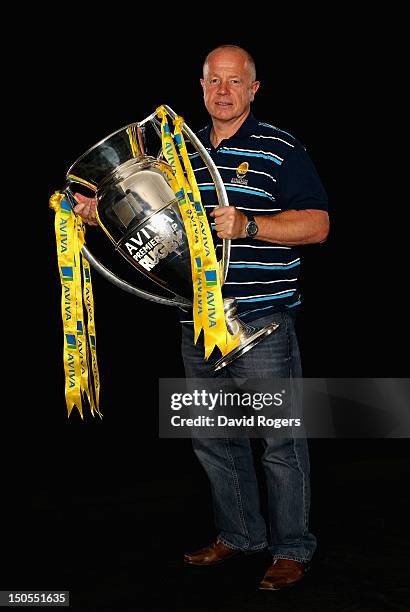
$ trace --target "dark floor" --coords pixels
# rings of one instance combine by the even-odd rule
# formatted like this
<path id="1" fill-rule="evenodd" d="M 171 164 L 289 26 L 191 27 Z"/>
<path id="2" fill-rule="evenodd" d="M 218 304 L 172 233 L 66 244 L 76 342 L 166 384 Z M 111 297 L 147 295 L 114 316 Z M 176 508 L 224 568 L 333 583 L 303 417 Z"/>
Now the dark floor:
<path id="1" fill-rule="evenodd" d="M 277 593 L 259 592 L 256 586 L 270 560 L 265 553 L 234 559 L 225 566 L 206 569 L 185 567 L 181 562 L 182 552 L 207 543 L 213 534 L 206 481 L 192 459 L 188 445 L 178 456 L 169 457 L 168 478 L 143 476 L 143 465 L 137 471 L 140 480 L 134 484 L 125 465 L 122 474 L 108 468 L 109 460 L 95 460 L 93 467 L 74 459 L 72 467 L 82 465 L 83 473 L 66 472 L 67 482 L 49 457 L 41 461 L 33 456 L 26 469 L 26 485 L 32 466 L 42 471 L 29 499 L 23 496 L 9 520 L 2 525 L 2 566 L 1 589 L 62 589 L 70 591 L 71 609 L 105 611 L 129 610 L 148 611 L 189 610 L 193 612 L 209 610 L 224 611 L 304 610 L 367 611 L 408 610 L 410 601 L 409 578 L 410 547 L 408 529 L 410 505 L 406 491 L 409 476 L 404 441 L 366 441 L 366 453 L 360 449 L 360 441 L 322 440 L 311 443 L 313 497 L 311 523 L 320 543 L 312 568 L 304 581 L 290 591 Z M 54 475 L 52 480 L 47 480 L 47 473 Z"/>

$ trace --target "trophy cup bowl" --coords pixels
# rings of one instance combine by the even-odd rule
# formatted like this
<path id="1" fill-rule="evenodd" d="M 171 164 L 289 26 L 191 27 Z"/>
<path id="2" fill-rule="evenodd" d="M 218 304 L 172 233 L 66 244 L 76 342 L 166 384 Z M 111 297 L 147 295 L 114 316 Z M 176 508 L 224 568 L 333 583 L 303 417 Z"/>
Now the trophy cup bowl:
<path id="1" fill-rule="evenodd" d="M 73 208 L 77 204 L 73 194 L 80 184 L 95 193 L 97 221 L 117 250 L 137 271 L 168 292 L 171 297 L 164 297 L 141 289 L 122 280 L 100 263 L 84 245 L 82 252 L 91 265 L 113 284 L 139 297 L 167 305 L 178 306 L 188 309 L 192 306 L 193 292 L 189 245 L 177 198 L 170 184 L 173 178 L 172 167 L 162 159 L 162 150 L 155 156 L 146 153 L 146 130 L 150 125 L 159 137 L 159 122 L 155 112 L 141 122 L 130 124 L 109 135 L 89 149 L 74 162 L 67 172 L 67 183 L 65 192 Z M 224 314 L 229 333 L 240 335 L 239 345 L 215 363 L 212 370 L 217 371 L 245 353 L 275 330 L 279 324 L 273 323 L 255 332 L 240 321 L 236 314 L 237 306 L 235 298 L 224 298 Z M 225 189 L 217 168 L 203 145 L 184 122 L 180 128 L 207 166 L 214 183 L 219 205 L 229 206 Z M 219 263 L 221 284 L 225 281 L 229 266 L 230 240 L 223 240 L 222 257 Z M 176 115 L 170 107 L 163 105 L 168 114 L 174 119 Z"/>

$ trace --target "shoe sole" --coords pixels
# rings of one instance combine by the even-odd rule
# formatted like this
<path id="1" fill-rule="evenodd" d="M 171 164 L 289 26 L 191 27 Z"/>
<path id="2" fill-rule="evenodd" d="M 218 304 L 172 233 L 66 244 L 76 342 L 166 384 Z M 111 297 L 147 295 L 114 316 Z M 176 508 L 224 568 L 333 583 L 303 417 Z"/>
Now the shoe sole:
<path id="1" fill-rule="evenodd" d="M 187 565 L 195 567 L 211 567 L 227 563 L 233 559 L 236 559 L 241 556 L 242 551 L 238 551 L 238 553 L 234 553 L 228 557 L 228 558 L 217 561 L 210 563 L 194 563 L 190 561 L 188 561 L 184 559 L 184 564 Z"/>
<path id="2" fill-rule="evenodd" d="M 310 566 L 307 566 L 304 573 L 300 578 L 296 580 L 291 583 L 278 587 L 264 587 L 260 586 L 259 585 L 258 590 L 271 591 L 278 591 L 289 588 L 295 586 L 303 580 L 310 569 Z"/>
<path id="3" fill-rule="evenodd" d="M 199 564 L 188 561 L 184 559 L 184 564 L 197 567 L 210 567 L 223 564 L 228 562 L 233 559 L 243 556 L 250 556 L 266 551 L 266 548 L 263 549 L 251 550 L 250 551 L 246 550 L 239 550 L 231 555 L 227 558 L 212 563 L 204 564 Z"/>

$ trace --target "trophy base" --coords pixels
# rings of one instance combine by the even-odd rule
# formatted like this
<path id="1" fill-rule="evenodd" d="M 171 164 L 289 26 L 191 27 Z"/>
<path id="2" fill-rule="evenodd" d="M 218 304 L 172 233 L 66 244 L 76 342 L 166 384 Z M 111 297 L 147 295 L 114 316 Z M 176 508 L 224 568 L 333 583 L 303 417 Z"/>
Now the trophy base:
<path id="1" fill-rule="evenodd" d="M 224 298 L 224 312 L 228 331 L 233 335 L 239 334 L 240 342 L 238 346 L 229 353 L 218 360 L 211 369 L 215 372 L 228 365 L 251 349 L 257 344 L 272 333 L 279 327 L 279 323 L 272 323 L 255 332 L 251 332 L 249 328 L 236 316 L 237 306 L 237 301 L 233 298 Z"/>
<path id="2" fill-rule="evenodd" d="M 239 346 L 216 362 L 213 367 L 213 371 L 215 372 L 228 365 L 251 349 L 262 340 L 268 336 L 278 328 L 280 324 L 272 323 L 250 335 L 244 340 L 241 333 L 241 342 Z"/>

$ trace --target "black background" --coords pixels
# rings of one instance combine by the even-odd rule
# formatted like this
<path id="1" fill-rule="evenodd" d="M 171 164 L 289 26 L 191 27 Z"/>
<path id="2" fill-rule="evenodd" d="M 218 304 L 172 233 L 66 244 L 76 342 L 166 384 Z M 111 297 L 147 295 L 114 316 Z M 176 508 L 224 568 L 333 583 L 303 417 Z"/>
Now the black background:
<path id="1" fill-rule="evenodd" d="M 70 589 L 76 609 L 220 609 L 262 609 L 272 603 L 261 599 L 254 589 L 263 566 L 241 571 L 239 583 L 234 573 L 208 577 L 187 574 L 179 564 L 182 551 L 208 542 L 213 536 L 208 486 L 188 442 L 157 439 L 157 394 L 159 377 L 183 377 L 177 312 L 131 297 L 93 274 L 103 419 L 73 415 L 67 422 L 64 398 L 60 296 L 52 213 L 46 206 L 52 191 L 63 187 L 66 169 L 87 148 L 121 126 L 144 118 L 163 102 L 172 106 L 195 131 L 207 122 L 199 82 L 203 58 L 217 43 L 241 44 L 253 54 L 262 84 L 253 107 L 254 115 L 294 134 L 307 148 L 318 169 L 330 200 L 331 232 L 326 245 L 305 247 L 303 272 L 304 306 L 298 325 L 305 377 L 405 377 L 407 361 L 402 358 L 406 244 L 397 239 L 402 223 L 393 212 L 388 176 L 383 94 L 388 87 L 388 68 L 383 53 L 367 29 L 365 39 L 355 19 L 336 33 L 334 16 L 324 28 L 295 30 L 293 22 L 276 23 L 273 13 L 262 29 L 245 21 L 219 30 L 208 16 L 191 35 L 192 24 L 181 26 L 177 15 L 161 16 L 158 9 L 153 22 L 114 17 L 105 27 L 89 24 L 88 29 L 66 19 L 47 32 L 40 28 L 30 39 L 14 70 L 20 120 L 16 138 L 23 150 L 17 188 L 25 192 L 21 236 L 14 244 L 9 269 L 26 270 L 10 308 L 24 314 L 9 328 L 16 351 L 7 352 L 16 380 L 11 398 L 4 404 L 2 458 L 6 494 L 4 499 L 2 588 L 39 589 Z M 318 537 L 317 570 L 302 595 L 292 595 L 291 605 L 314 609 L 320 597 L 330 609 L 399 609 L 404 596 L 400 578 L 410 541 L 404 531 L 406 505 L 397 502 L 398 490 L 405 487 L 407 440 L 310 440 L 312 468 L 312 528 Z M 105 239 L 93 227 L 87 233 L 87 241 L 126 274 Z M 164 36 L 149 34 L 156 27 Z"/>

